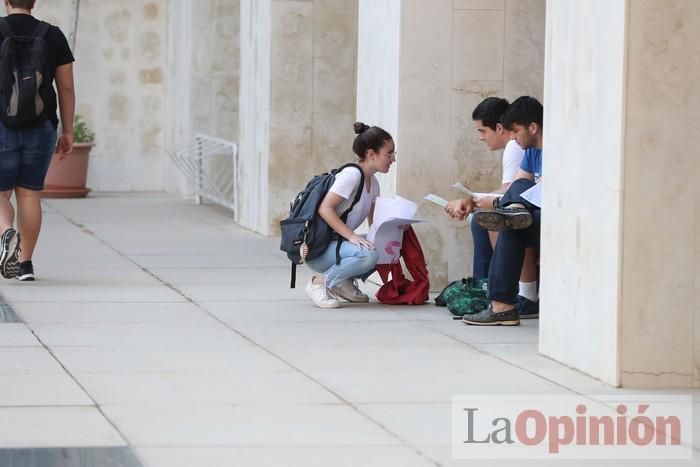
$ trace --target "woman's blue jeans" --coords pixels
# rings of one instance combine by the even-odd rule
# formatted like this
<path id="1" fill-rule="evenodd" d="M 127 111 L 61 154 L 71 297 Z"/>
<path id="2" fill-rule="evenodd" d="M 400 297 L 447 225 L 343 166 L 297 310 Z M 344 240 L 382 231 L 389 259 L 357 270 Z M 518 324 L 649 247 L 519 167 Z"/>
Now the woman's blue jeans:
<path id="1" fill-rule="evenodd" d="M 365 280 L 374 272 L 379 256 L 376 250 L 370 250 L 363 248 L 348 241 L 344 240 L 341 244 L 340 249 L 340 264 L 336 265 L 336 255 L 337 241 L 332 241 L 323 254 L 313 259 L 306 262 L 310 269 L 324 277 L 327 287 L 332 288 L 348 278 L 356 278 Z"/>

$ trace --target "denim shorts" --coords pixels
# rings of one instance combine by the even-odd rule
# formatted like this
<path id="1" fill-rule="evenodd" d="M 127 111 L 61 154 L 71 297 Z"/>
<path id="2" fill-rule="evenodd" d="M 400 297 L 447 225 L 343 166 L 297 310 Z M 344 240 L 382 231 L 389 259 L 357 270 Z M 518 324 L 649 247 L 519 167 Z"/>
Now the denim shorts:
<path id="1" fill-rule="evenodd" d="M 52 122 L 48 120 L 37 127 L 22 129 L 11 129 L 0 123 L 0 191 L 7 191 L 18 187 L 38 191 L 44 189 L 44 181 L 57 141 L 57 131 Z"/>

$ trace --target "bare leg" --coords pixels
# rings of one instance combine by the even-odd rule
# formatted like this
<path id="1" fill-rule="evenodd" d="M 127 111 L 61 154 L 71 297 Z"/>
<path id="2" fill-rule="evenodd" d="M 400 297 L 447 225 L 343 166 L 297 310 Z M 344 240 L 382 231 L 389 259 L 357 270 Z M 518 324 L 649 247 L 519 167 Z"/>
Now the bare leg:
<path id="1" fill-rule="evenodd" d="M 13 207 L 10 201 L 13 191 L 11 190 L 0 192 L 0 233 L 13 226 L 15 212 Z"/>
<path id="2" fill-rule="evenodd" d="M 490 241 L 492 248 L 494 248 L 495 249 L 498 237 L 498 232 L 496 231 L 488 231 L 488 233 Z"/>
<path id="3" fill-rule="evenodd" d="M 32 259 L 32 256 L 37 243 L 42 221 L 41 199 L 39 191 L 30 190 L 17 187 L 16 191 L 18 218 L 17 226 L 22 238 L 20 257 L 20 261 L 28 261 Z"/>
<path id="4" fill-rule="evenodd" d="M 521 270 L 520 281 L 526 283 L 533 282 L 538 280 L 538 271 L 536 261 L 537 257 L 537 253 L 535 248 L 527 247 L 525 251 L 523 266 Z"/>

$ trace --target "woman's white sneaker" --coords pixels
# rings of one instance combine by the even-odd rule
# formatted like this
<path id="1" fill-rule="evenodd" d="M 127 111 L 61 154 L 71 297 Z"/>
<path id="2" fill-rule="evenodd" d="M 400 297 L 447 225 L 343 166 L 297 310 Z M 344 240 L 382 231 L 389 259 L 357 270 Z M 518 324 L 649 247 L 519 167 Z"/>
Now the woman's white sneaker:
<path id="1" fill-rule="evenodd" d="M 321 284 L 314 284 L 311 278 L 305 289 L 306 294 L 310 297 L 316 306 L 320 308 L 339 308 L 340 304 L 337 299 L 333 298 L 328 292 L 325 283 Z"/>
<path id="2" fill-rule="evenodd" d="M 359 303 L 364 303 L 369 302 L 369 297 L 358 288 L 354 279 L 349 278 L 342 281 L 330 290 L 333 294 L 350 302 Z"/>

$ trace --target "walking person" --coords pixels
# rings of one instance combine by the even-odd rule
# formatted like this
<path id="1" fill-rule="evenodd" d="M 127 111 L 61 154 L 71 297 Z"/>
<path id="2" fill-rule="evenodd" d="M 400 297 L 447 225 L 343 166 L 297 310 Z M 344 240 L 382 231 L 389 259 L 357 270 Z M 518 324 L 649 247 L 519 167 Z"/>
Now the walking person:
<path id="1" fill-rule="evenodd" d="M 65 158 L 73 149 L 73 125 L 75 102 L 73 72 L 74 58 L 65 36 L 60 29 L 32 16 L 35 0 L 4 0 L 8 16 L 0 18 L 0 229 L 3 233 L 0 239 L 0 273 L 3 277 L 31 281 L 35 279 L 32 258 L 41 227 L 42 217 L 40 192 L 44 189 L 44 181 L 54 150 L 59 153 L 61 159 Z M 13 192 L 16 198 L 17 212 L 17 231 L 14 227 L 15 214 L 11 199 Z M 61 135 L 57 137 L 58 120 L 56 107 L 60 107 Z M 57 94 L 52 85 L 55 79 Z"/>
<path id="2" fill-rule="evenodd" d="M 374 272 L 379 256 L 371 242 L 354 232 L 366 220 L 372 225 L 376 199 L 379 195 L 379 186 L 375 173 L 388 173 L 395 160 L 395 144 L 390 134 L 377 126 L 370 127 L 358 121 L 354 126 L 356 135 L 353 145 L 353 151 L 358 158 L 357 165 L 362 169 L 362 175 L 356 167 L 347 167 L 336 174 L 334 183 L 322 201 L 318 209 L 318 214 L 334 232 L 343 238 L 339 250 L 340 262 L 336 265 L 338 240 L 332 241 L 323 254 L 306 262 L 310 269 L 315 273 L 306 287 L 306 293 L 319 308 L 336 308 L 340 306 L 338 297 L 351 302 L 368 302 L 370 298 L 357 287 L 356 279 L 365 279 Z M 363 191 L 360 198 L 348 215 L 347 222 L 343 222 L 340 217 L 351 205 L 358 189 Z M 364 185 L 360 186 L 361 178 L 364 178 Z"/>

